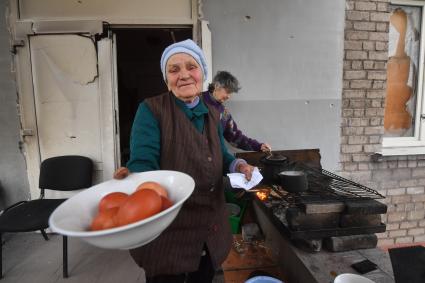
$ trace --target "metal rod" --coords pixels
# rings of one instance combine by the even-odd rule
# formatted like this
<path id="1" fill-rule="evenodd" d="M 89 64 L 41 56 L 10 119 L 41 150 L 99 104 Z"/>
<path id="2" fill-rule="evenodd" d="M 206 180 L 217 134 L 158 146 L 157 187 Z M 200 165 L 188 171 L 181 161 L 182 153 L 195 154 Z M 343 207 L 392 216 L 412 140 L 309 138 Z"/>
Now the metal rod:
<path id="1" fill-rule="evenodd" d="M 3 246 L 2 237 L 2 233 L 0 233 L 0 280 L 3 276 L 2 261 L 2 250 Z"/>
<path id="2" fill-rule="evenodd" d="M 63 278 L 68 278 L 68 253 L 67 240 L 67 236 L 63 236 Z"/>

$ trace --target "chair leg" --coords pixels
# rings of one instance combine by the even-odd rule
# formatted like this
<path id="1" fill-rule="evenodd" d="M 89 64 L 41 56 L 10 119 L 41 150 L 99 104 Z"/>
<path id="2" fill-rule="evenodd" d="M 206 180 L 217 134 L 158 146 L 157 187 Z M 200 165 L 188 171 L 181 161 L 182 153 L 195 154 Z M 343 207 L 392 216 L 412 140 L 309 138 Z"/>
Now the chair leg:
<path id="1" fill-rule="evenodd" d="M 3 244 L 2 239 L 2 235 L 0 232 L 0 279 L 3 278 L 2 273 L 3 275 L 2 270 L 3 272 L 2 267 L 2 248 Z"/>
<path id="2" fill-rule="evenodd" d="M 67 236 L 63 236 L 63 278 L 68 278 L 68 257 L 67 240 Z"/>
<path id="3" fill-rule="evenodd" d="M 41 229 L 40 231 L 45 240 L 48 241 L 49 239 L 44 229 Z"/>

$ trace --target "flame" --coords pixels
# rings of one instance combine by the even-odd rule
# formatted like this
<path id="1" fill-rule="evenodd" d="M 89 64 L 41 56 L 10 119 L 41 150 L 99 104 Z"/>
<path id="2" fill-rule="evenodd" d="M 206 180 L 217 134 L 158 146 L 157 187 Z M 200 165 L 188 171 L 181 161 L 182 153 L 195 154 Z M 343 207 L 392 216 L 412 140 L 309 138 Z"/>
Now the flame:
<path id="1" fill-rule="evenodd" d="M 257 197 L 261 200 L 262 200 L 262 201 L 266 199 L 268 195 L 267 193 L 263 191 L 260 191 L 256 193 Z"/>

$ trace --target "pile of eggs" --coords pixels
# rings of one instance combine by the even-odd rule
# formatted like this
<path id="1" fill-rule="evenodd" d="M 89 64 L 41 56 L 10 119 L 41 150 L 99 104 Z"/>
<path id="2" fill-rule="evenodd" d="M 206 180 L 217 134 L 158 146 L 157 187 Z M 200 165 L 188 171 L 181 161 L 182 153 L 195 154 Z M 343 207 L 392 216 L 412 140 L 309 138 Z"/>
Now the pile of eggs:
<path id="1" fill-rule="evenodd" d="M 105 195 L 100 201 L 98 207 L 98 213 L 92 221 L 90 228 L 91 231 L 95 231 L 113 228 L 139 221 L 154 215 L 174 205 L 168 197 L 168 193 L 166 189 L 158 183 L 149 181 L 143 183 L 138 186 L 135 192 L 129 195 L 122 192 L 115 192 Z"/>

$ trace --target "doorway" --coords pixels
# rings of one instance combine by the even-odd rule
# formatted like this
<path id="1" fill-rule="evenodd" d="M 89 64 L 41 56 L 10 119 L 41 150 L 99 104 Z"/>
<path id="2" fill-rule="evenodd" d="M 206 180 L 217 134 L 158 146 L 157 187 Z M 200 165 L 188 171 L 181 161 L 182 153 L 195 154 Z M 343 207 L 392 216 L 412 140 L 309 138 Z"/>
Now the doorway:
<path id="1" fill-rule="evenodd" d="M 192 27 L 183 27 L 181 28 L 171 28 L 113 29 L 116 40 L 116 58 L 118 90 L 119 127 L 121 166 L 125 166 L 129 159 L 130 151 L 130 136 L 133 120 L 139 104 L 145 99 L 166 92 L 167 88 L 162 76 L 160 68 L 160 60 L 163 50 L 172 43 L 192 38 Z"/>

